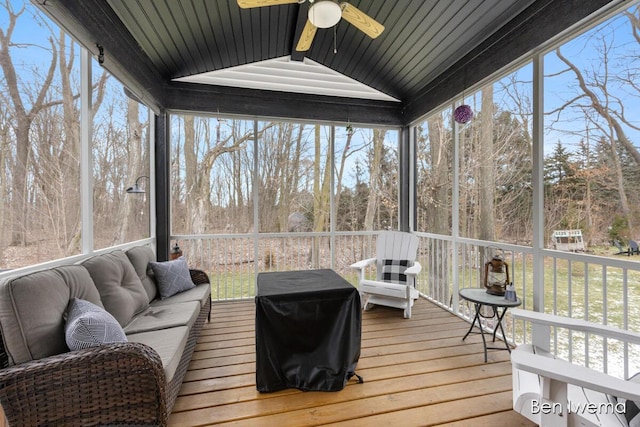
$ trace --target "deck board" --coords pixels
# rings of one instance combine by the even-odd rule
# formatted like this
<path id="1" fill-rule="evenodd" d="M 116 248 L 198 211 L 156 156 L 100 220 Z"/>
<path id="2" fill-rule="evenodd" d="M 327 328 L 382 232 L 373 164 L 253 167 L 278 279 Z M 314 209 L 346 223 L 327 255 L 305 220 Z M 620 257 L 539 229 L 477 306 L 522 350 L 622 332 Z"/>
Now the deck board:
<path id="1" fill-rule="evenodd" d="M 405 426 L 467 426 L 499 425 L 530 426 L 534 425 L 511 409 L 511 366 L 507 351 L 489 351 L 489 363 L 484 363 L 482 342 L 480 335 L 472 334 L 463 342 L 461 338 L 470 325 L 426 300 L 419 300 L 414 307 L 411 320 L 402 319 L 402 311 L 380 307 L 363 313 L 361 356 L 356 371 L 365 381 L 362 385 L 353 379 L 340 392 L 302 392 L 295 389 L 287 389 L 272 393 L 258 393 L 255 384 L 255 344 L 254 323 L 255 309 L 253 301 L 213 303 L 211 322 L 205 325 L 169 422 L 170 426 L 196 427 L 213 425 L 274 427 L 327 425 L 354 426 L 400 425 Z"/>

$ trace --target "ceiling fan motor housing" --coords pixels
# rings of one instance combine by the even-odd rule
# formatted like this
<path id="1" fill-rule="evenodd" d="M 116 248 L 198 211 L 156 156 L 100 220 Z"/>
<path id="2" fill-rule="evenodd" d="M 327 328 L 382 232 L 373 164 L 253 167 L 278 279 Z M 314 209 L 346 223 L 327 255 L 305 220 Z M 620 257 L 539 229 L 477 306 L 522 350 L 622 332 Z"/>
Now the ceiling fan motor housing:
<path id="1" fill-rule="evenodd" d="M 319 28 L 329 28 L 335 26 L 340 21 L 342 14 L 342 10 L 339 4 L 331 0 L 317 0 L 310 5 L 308 15 L 309 21 L 315 26 Z"/>

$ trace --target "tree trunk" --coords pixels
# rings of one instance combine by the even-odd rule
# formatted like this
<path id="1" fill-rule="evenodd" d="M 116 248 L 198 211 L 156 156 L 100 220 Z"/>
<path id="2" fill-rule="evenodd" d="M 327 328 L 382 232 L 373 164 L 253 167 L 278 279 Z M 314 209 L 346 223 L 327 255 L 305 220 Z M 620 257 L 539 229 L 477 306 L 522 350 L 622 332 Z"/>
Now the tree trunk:
<path id="1" fill-rule="evenodd" d="M 63 54 L 59 56 L 59 64 L 60 80 L 62 89 L 63 127 L 65 138 L 62 143 L 60 163 L 60 174 L 58 182 L 61 194 L 47 197 L 52 199 L 59 198 L 63 201 L 61 211 L 56 213 L 57 218 L 51 218 L 52 222 L 62 220 L 61 234 L 58 238 L 59 244 L 66 257 L 80 251 L 79 245 L 81 236 L 81 212 L 80 193 L 77 179 L 80 175 L 80 164 L 77 160 L 80 156 L 80 117 L 79 110 L 75 104 L 75 94 L 73 93 L 71 72 L 73 68 L 74 60 L 73 49 L 67 49 L 65 33 L 60 29 L 59 37 L 60 43 L 59 52 L 70 52 L 69 57 Z"/>
<path id="2" fill-rule="evenodd" d="M 190 115 L 184 115 L 184 149 L 185 187 L 187 226 L 187 233 L 199 234 L 202 231 L 194 227 L 202 225 L 196 216 L 199 212 L 198 203 L 199 195 L 197 186 L 198 172 L 198 164 L 195 139 L 195 123 L 194 116 Z"/>
<path id="3" fill-rule="evenodd" d="M 427 120 L 431 165 L 431 180 L 432 184 L 429 210 L 431 217 L 430 221 L 432 228 L 426 231 L 433 233 L 446 235 L 450 234 L 450 227 L 449 223 L 451 215 L 450 210 L 446 208 L 450 206 L 449 193 L 450 182 L 449 177 L 450 169 L 448 140 L 445 136 L 443 119 L 441 114 L 437 114 Z"/>
<path id="4" fill-rule="evenodd" d="M 432 184 L 429 208 L 431 229 L 425 231 L 438 234 L 449 235 L 450 231 L 449 221 L 451 216 L 449 194 L 450 182 L 450 141 L 446 137 L 442 114 L 437 114 L 427 120 L 431 165 L 431 180 Z M 430 238 L 427 249 L 428 253 L 428 283 L 431 295 L 443 295 L 445 300 L 449 300 L 449 258 L 448 253 L 442 253 L 447 250 L 445 246 Z"/>
<path id="5" fill-rule="evenodd" d="M 494 166 L 496 162 L 496 157 L 494 152 L 493 133 L 493 111 L 494 107 L 493 100 L 493 85 L 487 85 L 482 90 L 482 99 L 479 128 L 480 126 L 480 135 L 476 152 L 478 155 L 478 169 L 479 213 L 479 239 L 489 241 L 495 241 L 495 210 L 494 206 L 495 188 Z"/>
<path id="6" fill-rule="evenodd" d="M 139 104 L 128 97 L 127 104 L 127 149 L 128 153 L 127 164 L 127 169 L 129 180 L 136 180 L 141 176 L 146 175 L 146 169 L 142 164 L 142 127 L 139 121 Z M 120 220 L 117 231 L 114 243 L 122 243 L 133 239 L 139 207 L 147 204 L 149 192 L 149 182 L 148 180 L 142 184 L 145 185 L 146 192 L 143 196 L 133 194 L 125 196 L 122 202 L 119 216 Z M 147 215 L 149 210 L 143 210 Z"/>
<path id="7" fill-rule="evenodd" d="M 315 146 L 314 173 L 314 180 L 313 184 L 314 192 L 314 221 L 313 232 L 320 232 L 325 231 L 325 225 L 327 221 L 329 211 L 331 164 L 331 150 L 328 149 L 327 156 L 323 159 L 321 149 L 322 144 L 320 131 L 321 129 L 320 125 L 316 125 L 314 134 Z M 320 247 L 321 237 L 314 236 L 311 254 L 311 264 L 313 268 L 320 268 Z M 322 160 L 325 160 L 325 165 L 324 170 L 322 170 Z"/>
<path id="8" fill-rule="evenodd" d="M 383 138 L 380 138 L 380 130 L 374 129 L 373 133 L 371 161 L 370 168 L 370 176 L 369 193 L 364 223 L 364 230 L 368 231 L 373 229 L 373 225 L 378 206 L 380 189 L 379 187 L 381 170 L 381 166 L 383 150 Z"/>
<path id="9" fill-rule="evenodd" d="M 350 147 L 352 136 L 352 132 L 347 133 L 347 139 L 345 145 L 343 149 L 339 167 L 336 175 L 335 190 L 336 192 L 334 200 L 334 205 L 337 211 L 340 205 L 340 199 L 342 183 L 345 167 L 346 161 L 350 154 Z"/>

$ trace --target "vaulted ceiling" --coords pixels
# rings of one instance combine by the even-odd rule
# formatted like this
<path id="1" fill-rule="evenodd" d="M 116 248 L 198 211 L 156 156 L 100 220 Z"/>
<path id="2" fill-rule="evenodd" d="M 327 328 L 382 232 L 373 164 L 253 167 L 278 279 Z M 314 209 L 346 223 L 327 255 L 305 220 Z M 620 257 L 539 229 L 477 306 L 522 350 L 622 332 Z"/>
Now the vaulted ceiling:
<path id="1" fill-rule="evenodd" d="M 104 52 L 104 66 L 121 79 L 134 95 L 157 109 L 199 110 L 226 113 L 329 120 L 341 120 L 396 125 L 406 124 L 586 17 L 618 1 L 597 0 L 349 0 L 351 4 L 386 27 L 379 37 L 373 39 L 343 19 L 333 28 L 318 29 L 310 49 L 299 53 L 295 48 L 307 19 L 309 0 L 298 3 L 243 9 L 233 0 L 48 0 L 36 4 L 96 55 Z M 369 97 L 368 92 L 382 95 Z"/>

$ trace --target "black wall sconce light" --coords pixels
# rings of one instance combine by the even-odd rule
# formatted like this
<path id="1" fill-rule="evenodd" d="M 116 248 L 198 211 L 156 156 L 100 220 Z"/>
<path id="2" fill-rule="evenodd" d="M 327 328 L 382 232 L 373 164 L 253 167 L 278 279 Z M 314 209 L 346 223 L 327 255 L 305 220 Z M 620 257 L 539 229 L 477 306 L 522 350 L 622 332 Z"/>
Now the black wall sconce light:
<path id="1" fill-rule="evenodd" d="M 148 176 L 139 176 L 136 180 L 133 186 L 126 188 L 126 192 L 130 194 L 141 194 L 146 192 L 146 190 L 140 187 L 139 182 L 142 178 L 150 179 L 149 178 Z"/>

